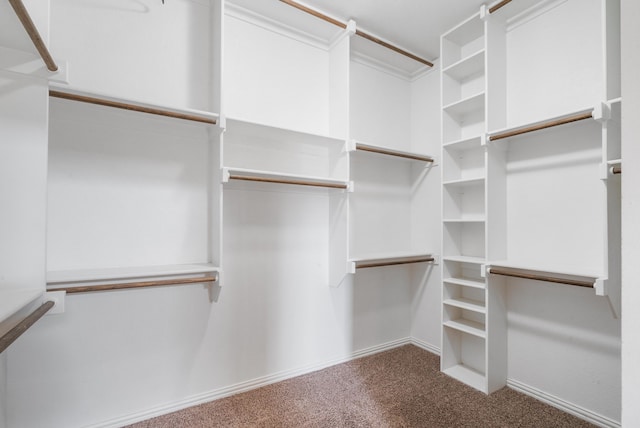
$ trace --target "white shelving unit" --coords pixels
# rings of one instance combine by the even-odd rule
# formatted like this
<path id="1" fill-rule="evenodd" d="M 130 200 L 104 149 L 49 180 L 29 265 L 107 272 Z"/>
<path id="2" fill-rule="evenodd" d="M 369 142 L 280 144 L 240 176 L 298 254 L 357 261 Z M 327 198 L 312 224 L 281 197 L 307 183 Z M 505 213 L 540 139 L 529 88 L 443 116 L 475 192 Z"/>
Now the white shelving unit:
<path id="1" fill-rule="evenodd" d="M 614 315 L 619 311 L 619 177 L 611 167 L 621 165 L 619 125 L 619 88 L 615 83 L 619 72 L 618 31 L 619 2 L 606 0 L 531 1 L 512 2 L 491 13 L 485 8 L 442 36 L 442 108 L 443 130 L 442 164 L 443 196 L 443 318 L 442 371 L 488 394 L 506 385 L 507 355 L 506 289 L 510 274 L 523 280 L 540 280 L 594 288 L 597 295 L 608 296 Z M 571 37 L 557 22 L 573 21 Z"/>

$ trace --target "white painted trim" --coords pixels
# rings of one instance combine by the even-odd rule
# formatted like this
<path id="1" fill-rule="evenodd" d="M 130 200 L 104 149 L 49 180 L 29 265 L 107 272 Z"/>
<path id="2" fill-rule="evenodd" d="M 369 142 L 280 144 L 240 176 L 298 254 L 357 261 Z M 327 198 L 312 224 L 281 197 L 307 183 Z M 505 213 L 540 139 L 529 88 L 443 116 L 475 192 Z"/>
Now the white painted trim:
<path id="1" fill-rule="evenodd" d="M 351 60 L 354 62 L 371 68 L 387 74 L 405 81 L 411 82 L 413 73 L 407 71 L 403 69 L 386 62 L 377 59 L 370 56 L 354 50 L 351 51 Z"/>
<path id="2" fill-rule="evenodd" d="M 441 350 L 440 348 L 436 346 L 416 338 L 412 337 L 411 340 L 411 344 L 420 348 L 424 350 L 439 356 L 441 355 Z"/>
<path id="3" fill-rule="evenodd" d="M 195 395 L 182 400 L 148 409 L 143 411 L 88 426 L 87 428 L 117 428 L 167 414 L 187 408 L 255 389 L 295 377 L 310 373 L 339 364 L 413 343 L 413 339 L 409 338 L 400 339 L 353 352 L 349 355 L 320 363 L 268 375 L 226 387 Z"/>
<path id="4" fill-rule="evenodd" d="M 225 15 L 229 17 L 234 18 L 297 41 L 322 50 L 328 51 L 330 46 L 331 41 L 322 38 L 283 23 L 274 19 L 269 18 L 253 11 L 231 3 L 225 3 Z"/>
<path id="5" fill-rule="evenodd" d="M 600 427 L 615 428 L 620 428 L 621 424 L 617 421 L 593 412 L 585 408 L 574 404 L 535 388 L 513 379 L 507 379 L 507 386 L 514 390 L 522 393 L 577 417 Z"/>

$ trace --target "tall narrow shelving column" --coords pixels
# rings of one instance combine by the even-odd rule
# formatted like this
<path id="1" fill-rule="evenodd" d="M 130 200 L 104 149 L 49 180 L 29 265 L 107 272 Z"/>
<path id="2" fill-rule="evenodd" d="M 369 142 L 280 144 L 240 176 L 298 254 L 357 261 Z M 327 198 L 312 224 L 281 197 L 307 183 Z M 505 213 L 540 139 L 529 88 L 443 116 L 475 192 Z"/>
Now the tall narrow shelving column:
<path id="1" fill-rule="evenodd" d="M 493 376 L 489 353 L 491 337 L 488 309 L 493 298 L 484 278 L 483 269 L 487 255 L 487 221 L 488 157 L 486 151 L 486 66 L 487 44 L 485 16 L 487 10 L 482 10 L 441 37 L 442 132 L 443 242 L 442 348 L 441 369 L 449 375 L 485 393 L 492 392 L 505 381 L 489 381 Z"/>

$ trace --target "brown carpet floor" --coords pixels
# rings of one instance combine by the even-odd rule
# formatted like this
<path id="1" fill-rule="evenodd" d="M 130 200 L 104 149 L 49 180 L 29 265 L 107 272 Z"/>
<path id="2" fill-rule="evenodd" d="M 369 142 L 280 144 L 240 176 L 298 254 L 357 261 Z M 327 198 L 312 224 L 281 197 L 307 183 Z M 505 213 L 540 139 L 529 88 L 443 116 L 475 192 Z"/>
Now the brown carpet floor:
<path id="1" fill-rule="evenodd" d="M 412 345 L 407 345 L 318 371 L 244 393 L 197 406 L 132 425 L 131 428 L 150 428 L 259 427 L 537 427 L 591 427 L 592 425 L 543 403 L 505 387 L 491 395 L 487 396 L 439 372 L 439 357 Z"/>

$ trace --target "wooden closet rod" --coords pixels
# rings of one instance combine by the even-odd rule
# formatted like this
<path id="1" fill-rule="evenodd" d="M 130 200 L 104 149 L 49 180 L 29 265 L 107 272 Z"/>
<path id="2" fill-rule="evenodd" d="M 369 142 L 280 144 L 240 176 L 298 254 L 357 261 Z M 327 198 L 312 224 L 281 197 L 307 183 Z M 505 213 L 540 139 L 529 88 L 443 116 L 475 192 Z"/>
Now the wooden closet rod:
<path id="1" fill-rule="evenodd" d="M 356 29 L 356 35 L 371 41 L 382 46 L 430 67 L 433 67 L 433 63 L 427 60 L 417 56 L 392 44 L 386 42 L 368 33 Z M 292 0 L 279 0 L 284 3 L 332 24 L 344 29 L 347 29 L 347 24 L 308 7 Z"/>
<path id="2" fill-rule="evenodd" d="M 493 13 L 495 12 L 512 1 L 513 0 L 504 0 L 500 2 L 493 6 L 489 9 L 489 13 Z"/>
<path id="3" fill-rule="evenodd" d="M 404 158 L 422 161 L 429 162 L 434 162 L 433 158 L 427 156 L 417 155 L 395 152 L 391 150 L 387 150 L 360 144 L 356 144 L 356 149 L 359 150 L 388 155 Z"/>
<path id="4" fill-rule="evenodd" d="M 259 177 L 239 175 L 233 175 L 233 174 L 228 177 L 231 179 L 249 181 L 262 182 L 283 184 L 300 185 L 318 187 L 332 188 L 341 189 L 346 189 L 349 187 L 345 184 L 322 183 L 310 181 L 302 180 L 295 180 L 275 178 Z"/>
<path id="5" fill-rule="evenodd" d="M 152 281 L 145 281 L 126 283 L 103 284 L 71 287 L 51 288 L 50 291 L 64 291 L 68 294 L 95 292 L 142 288 L 176 285 L 181 285 L 199 283 L 217 282 L 218 277 L 208 276 L 207 277 L 187 278 Z"/>
<path id="6" fill-rule="evenodd" d="M 5 350 L 25 332 L 47 312 L 56 304 L 52 301 L 48 301 L 44 303 L 0 338 L 0 354 Z"/>
<path id="7" fill-rule="evenodd" d="M 180 119 L 210 124 L 214 125 L 217 123 L 215 119 L 165 110 L 150 107 L 146 107 L 132 104 L 114 101 L 93 97 L 62 92 L 54 90 L 49 90 L 49 96 L 53 97 L 75 101 L 110 107 L 133 111 Z"/>
<path id="8" fill-rule="evenodd" d="M 616 166 L 618 167 L 612 167 L 611 171 L 613 175 L 614 174 L 620 174 L 622 173 L 622 169 L 621 166 Z"/>
<path id="9" fill-rule="evenodd" d="M 22 1 L 23 0 L 8 0 L 16 14 L 44 62 L 48 70 L 54 72 L 58 70 L 58 67 L 47 48 Z"/>
<path id="10" fill-rule="evenodd" d="M 356 265 L 356 269 L 365 268 L 379 267 L 384 266 L 401 265 L 408 264 L 426 262 L 431 262 L 435 261 L 435 257 L 425 257 L 419 258 L 409 260 L 397 261 L 377 262 L 367 263 L 359 265 Z"/>
<path id="11" fill-rule="evenodd" d="M 549 128 L 561 125 L 583 120 L 592 118 L 592 112 L 578 114 L 561 119 L 553 120 L 543 123 L 512 131 L 509 131 L 489 136 L 489 141 L 494 141 L 519 135 L 531 132 Z"/>
<path id="12" fill-rule="evenodd" d="M 584 281 L 569 279 L 560 278 L 542 275 L 525 273 L 515 272 L 508 270 L 497 268 L 489 268 L 489 273 L 492 274 L 520 278 L 535 280 L 548 282 L 564 284 L 575 286 L 591 288 L 595 287 L 594 286 L 594 282 Z"/>

